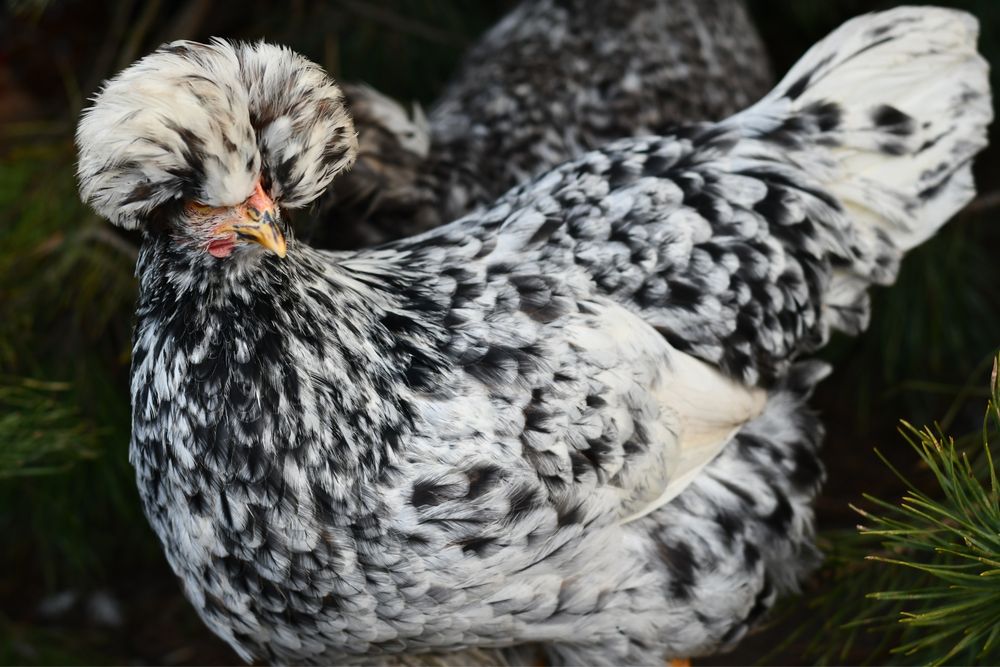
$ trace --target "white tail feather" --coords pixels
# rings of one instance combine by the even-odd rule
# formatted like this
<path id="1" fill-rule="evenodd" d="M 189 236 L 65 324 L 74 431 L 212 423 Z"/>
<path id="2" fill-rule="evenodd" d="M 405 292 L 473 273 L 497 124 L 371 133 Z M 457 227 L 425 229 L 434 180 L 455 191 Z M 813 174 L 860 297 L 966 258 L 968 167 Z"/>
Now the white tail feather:
<path id="1" fill-rule="evenodd" d="M 971 172 L 971 158 L 986 146 L 986 129 L 992 118 L 987 62 L 975 51 L 979 25 L 974 17 L 963 12 L 933 7 L 904 7 L 862 16 L 849 21 L 809 50 L 770 94 L 753 107 L 729 120 L 748 138 L 781 135 L 785 145 L 774 156 L 805 171 L 827 192 L 834 195 L 848 214 L 852 228 L 850 236 L 859 242 L 852 265 L 837 269 L 827 295 L 832 325 L 852 332 L 864 327 L 867 319 L 866 288 L 872 283 L 892 283 L 902 253 L 927 239 L 976 195 Z M 760 144 L 749 149 L 760 155 Z"/>

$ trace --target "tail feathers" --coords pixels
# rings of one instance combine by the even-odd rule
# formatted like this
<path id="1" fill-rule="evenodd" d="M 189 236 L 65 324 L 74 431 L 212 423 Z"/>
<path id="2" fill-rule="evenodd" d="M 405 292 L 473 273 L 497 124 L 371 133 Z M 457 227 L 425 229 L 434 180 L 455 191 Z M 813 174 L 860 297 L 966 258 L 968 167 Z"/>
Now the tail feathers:
<path id="1" fill-rule="evenodd" d="M 731 119 L 746 137 L 761 139 L 755 149 L 760 157 L 761 146 L 778 160 L 803 170 L 838 200 L 847 214 L 846 262 L 840 262 L 828 294 L 828 307 L 841 314 L 839 328 L 853 330 L 867 323 L 866 288 L 872 283 L 890 284 L 895 278 L 902 253 L 929 238 L 975 195 L 970 160 L 986 146 L 986 129 L 992 118 L 987 62 L 976 52 L 978 22 L 965 12 L 933 7 L 902 7 L 850 20 L 807 52 L 772 92 L 753 107 Z"/>
<path id="2" fill-rule="evenodd" d="M 969 166 L 972 157 L 986 146 L 986 129 L 992 118 L 987 62 L 976 52 L 978 21 L 964 12 L 938 8 L 903 7 L 891 11 L 859 17 L 851 21 L 808 52 L 772 94 L 791 99 L 796 112 L 836 104 L 840 111 L 839 124 L 828 133 L 841 177 L 829 185 L 862 223 L 883 227 L 900 249 L 910 249 L 928 238 L 975 195 Z"/>

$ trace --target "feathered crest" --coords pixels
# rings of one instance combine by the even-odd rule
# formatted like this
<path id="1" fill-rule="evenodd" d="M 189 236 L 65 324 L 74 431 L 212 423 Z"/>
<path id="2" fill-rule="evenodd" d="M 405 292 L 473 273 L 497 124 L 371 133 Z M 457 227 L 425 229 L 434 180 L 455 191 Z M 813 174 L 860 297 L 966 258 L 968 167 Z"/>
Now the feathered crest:
<path id="1" fill-rule="evenodd" d="M 341 91 L 320 67 L 287 49 L 263 43 L 241 44 L 215 39 L 208 44 L 180 40 L 163 46 L 108 81 L 82 116 L 76 138 L 79 151 L 78 175 L 83 199 L 115 224 L 136 229 L 161 205 L 172 200 L 191 199 L 212 206 L 233 205 L 247 198 L 261 175 L 283 207 L 297 207 L 309 203 L 325 189 L 337 172 L 352 164 L 357 145 L 351 119 L 343 105 Z"/>

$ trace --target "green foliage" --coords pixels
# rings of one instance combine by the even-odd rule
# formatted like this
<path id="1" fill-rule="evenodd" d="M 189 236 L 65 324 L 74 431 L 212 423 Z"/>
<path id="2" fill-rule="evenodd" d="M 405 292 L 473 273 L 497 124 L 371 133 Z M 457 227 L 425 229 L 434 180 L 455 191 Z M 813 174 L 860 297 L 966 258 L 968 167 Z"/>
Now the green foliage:
<path id="1" fill-rule="evenodd" d="M 823 544 L 828 553 L 827 564 L 802 602 L 788 607 L 784 621 L 794 625 L 778 652 L 796 650 L 804 659 L 821 664 L 869 663 L 930 664 L 1000 664 L 1000 485 L 989 442 L 1000 436 L 1000 394 L 995 357 L 989 404 L 978 443 L 963 449 L 937 429 L 918 429 L 903 421 L 900 432 L 919 459 L 915 474 L 904 474 L 876 449 L 878 456 L 907 489 L 898 503 L 865 494 L 870 509 L 854 508 L 867 523 L 856 532 L 838 531 L 825 534 Z"/>
<path id="2" fill-rule="evenodd" d="M 3 249 L 0 253 L 0 368 L 34 374 L 51 361 L 53 352 L 63 362 L 90 356 L 122 360 L 127 353 L 128 323 L 134 298 L 134 245 L 114 232 L 79 202 L 74 174 L 72 145 L 61 141 L 34 145 L 7 153 L 0 158 L 0 209 L 3 213 Z"/>
<path id="3" fill-rule="evenodd" d="M 98 450 L 98 433 L 89 422 L 82 418 L 77 407 L 65 397 L 70 385 L 53 383 L 42 383 L 26 379 L 0 380 L 0 442 L 7 443 L 0 450 L 0 479 L 18 476 L 49 474 L 66 471 L 75 461 L 93 458 Z"/>
<path id="4" fill-rule="evenodd" d="M 917 655 L 933 666 L 949 662 L 995 664 L 1000 663 L 1000 485 L 989 447 L 990 426 L 1000 429 L 1000 388 L 995 361 L 992 379 L 992 397 L 988 407 L 982 436 L 983 466 L 974 466 L 966 454 L 956 449 L 954 441 L 928 427 L 920 430 L 904 422 L 901 432 L 933 475 L 938 492 L 930 496 L 879 455 L 909 490 L 898 505 L 865 495 L 876 508 L 870 511 L 857 510 L 871 525 L 861 527 L 862 534 L 882 539 L 883 553 L 868 557 L 883 564 L 909 569 L 926 585 L 869 593 L 874 600 L 906 603 L 899 622 L 904 625 L 899 645 L 892 650 L 911 659 Z"/>
<path id="5" fill-rule="evenodd" d="M 0 156 L 0 532 L 18 537 L 0 550 L 0 567 L 50 587 L 99 582 L 112 570 L 121 554 L 156 553 L 140 512 L 125 450 L 129 432 L 127 381 L 130 328 L 134 302 L 134 244 L 99 220 L 80 203 L 76 190 L 73 145 L 62 126 L 45 123 L 31 128 Z"/>
<path id="6" fill-rule="evenodd" d="M 46 515 L 52 532 L 76 533 L 69 524 L 77 519 L 51 516 L 46 507 L 54 503 L 23 504 L 24 495 L 12 491 L 23 486 L 12 478 L 69 469 L 74 463 L 103 457 L 111 447 L 118 453 L 128 434 L 128 398 L 126 390 L 130 324 L 134 301 L 134 247 L 87 211 L 77 198 L 71 142 L 46 140 L 12 150 L 0 158 L 0 207 L 4 231 L 0 251 L 0 379 L 0 479 L 11 479 L 7 486 L 0 485 L 0 497 L 13 495 L 0 509 L 0 524 L 15 528 L 21 523 L 38 525 L 37 517 Z M 121 475 L 108 490 L 112 496 L 132 493 L 130 476 Z M 52 499 L 62 498 L 66 491 L 59 490 Z"/>

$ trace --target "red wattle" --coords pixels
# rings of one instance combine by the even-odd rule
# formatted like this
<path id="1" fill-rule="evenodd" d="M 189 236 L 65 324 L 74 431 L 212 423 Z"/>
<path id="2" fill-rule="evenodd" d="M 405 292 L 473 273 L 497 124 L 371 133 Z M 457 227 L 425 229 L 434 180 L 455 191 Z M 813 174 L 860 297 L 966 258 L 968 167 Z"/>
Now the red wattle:
<path id="1" fill-rule="evenodd" d="M 224 239 L 216 239 L 209 242 L 207 250 L 213 257 L 220 258 L 224 258 L 230 255 L 235 245 L 235 241 L 230 238 Z"/>

